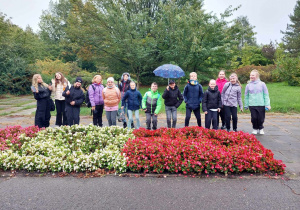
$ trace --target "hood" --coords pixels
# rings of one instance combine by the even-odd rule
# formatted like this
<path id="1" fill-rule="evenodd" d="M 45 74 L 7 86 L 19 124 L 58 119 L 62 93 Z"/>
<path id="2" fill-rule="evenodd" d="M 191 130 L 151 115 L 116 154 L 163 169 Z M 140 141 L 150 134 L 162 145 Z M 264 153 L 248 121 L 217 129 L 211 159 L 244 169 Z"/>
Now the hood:
<path id="1" fill-rule="evenodd" d="M 208 86 L 208 91 L 213 92 L 214 92 L 218 91 L 218 87 L 217 84 L 213 90 L 209 87 Z"/>
<path id="2" fill-rule="evenodd" d="M 136 86 L 135 89 L 131 89 L 131 88 L 128 90 L 132 91 L 136 91 Z"/>
<path id="3" fill-rule="evenodd" d="M 123 82 L 124 78 L 123 79 L 124 75 L 128 75 L 128 81 L 130 81 L 131 80 L 130 75 L 128 72 L 124 72 L 121 77 L 121 81 Z"/>
<path id="4" fill-rule="evenodd" d="M 258 83 L 262 80 L 258 79 L 254 81 L 250 81 L 249 83 L 257 84 Z"/>

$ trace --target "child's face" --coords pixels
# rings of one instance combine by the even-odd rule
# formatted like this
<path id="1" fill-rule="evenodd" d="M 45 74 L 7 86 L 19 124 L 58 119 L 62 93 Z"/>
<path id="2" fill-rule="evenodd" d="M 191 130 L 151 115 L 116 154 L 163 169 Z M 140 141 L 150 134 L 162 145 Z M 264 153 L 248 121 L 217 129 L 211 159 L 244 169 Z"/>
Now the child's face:
<path id="1" fill-rule="evenodd" d="M 209 84 L 209 86 L 213 91 L 216 86 L 216 82 L 215 81 L 211 81 Z"/>
<path id="2" fill-rule="evenodd" d="M 237 82 L 237 77 L 232 75 L 231 77 L 230 75 L 230 81 L 233 85 L 234 84 Z"/>
<path id="3" fill-rule="evenodd" d="M 114 82 L 110 80 L 108 81 L 107 82 L 108 87 L 109 86 L 113 86 L 114 84 Z"/>
<path id="4" fill-rule="evenodd" d="M 56 79 L 60 80 L 61 79 L 61 75 L 58 73 L 55 74 Z"/>
<path id="5" fill-rule="evenodd" d="M 134 90 L 136 86 L 135 83 L 130 83 L 130 87 L 133 91 Z"/>
<path id="6" fill-rule="evenodd" d="M 257 74 L 255 72 L 251 72 L 250 75 L 250 81 L 255 81 L 257 78 Z"/>
<path id="7" fill-rule="evenodd" d="M 124 75 L 123 77 L 125 82 L 126 81 L 128 80 L 128 75 Z"/>
<path id="8" fill-rule="evenodd" d="M 40 76 L 37 77 L 37 82 L 39 83 L 43 83 L 42 77 Z"/>
<path id="9" fill-rule="evenodd" d="M 102 80 L 102 78 L 98 76 L 98 77 L 95 78 L 95 81 L 98 85 Z"/>
<path id="10" fill-rule="evenodd" d="M 194 74 L 190 74 L 190 80 L 197 80 L 197 74 L 193 73 Z"/>
<path id="11" fill-rule="evenodd" d="M 170 88 L 174 89 L 176 84 L 174 83 L 170 84 L 169 83 Z"/>
<path id="12" fill-rule="evenodd" d="M 158 88 L 157 85 L 153 84 L 151 85 L 151 89 L 154 93 Z"/>
<path id="13" fill-rule="evenodd" d="M 221 72 L 219 72 L 218 78 L 220 79 L 224 79 L 225 78 L 225 74 L 222 70 Z"/>
<path id="14" fill-rule="evenodd" d="M 80 82 L 76 82 L 75 85 L 76 87 L 80 87 L 81 85 L 81 83 Z"/>

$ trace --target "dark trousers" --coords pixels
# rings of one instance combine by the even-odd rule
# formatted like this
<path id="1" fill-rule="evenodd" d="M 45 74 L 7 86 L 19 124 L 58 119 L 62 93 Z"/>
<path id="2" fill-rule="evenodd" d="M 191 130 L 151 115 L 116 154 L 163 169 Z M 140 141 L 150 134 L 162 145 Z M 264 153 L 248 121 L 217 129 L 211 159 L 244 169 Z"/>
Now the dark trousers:
<path id="1" fill-rule="evenodd" d="M 69 127 L 70 126 L 75 124 L 79 124 L 80 118 L 80 106 L 74 106 L 66 104 L 66 113 Z"/>
<path id="2" fill-rule="evenodd" d="M 237 129 L 237 123 L 238 119 L 237 114 L 237 107 L 234 107 L 224 106 L 225 116 L 226 127 L 229 131 L 230 127 L 230 121 L 232 116 L 232 119 L 233 129 Z"/>
<path id="3" fill-rule="evenodd" d="M 43 98 L 45 99 L 41 99 L 37 100 L 37 107 L 35 117 L 35 126 L 36 126 L 40 127 L 38 128 L 49 127 L 50 123 L 51 114 L 50 113 L 50 107 L 49 98 Z"/>
<path id="4" fill-rule="evenodd" d="M 152 129 L 155 130 L 157 129 L 157 115 L 152 114 L 150 113 L 146 113 L 146 125 L 148 130 L 151 130 L 151 118 L 152 120 L 152 125 L 153 125 Z"/>
<path id="5" fill-rule="evenodd" d="M 265 119 L 265 106 L 249 106 L 249 109 L 251 113 L 251 120 L 253 127 L 253 129 L 258 129 L 260 130 L 264 128 L 263 124 Z"/>
<path id="6" fill-rule="evenodd" d="M 65 100 L 55 100 L 56 110 L 57 114 L 56 117 L 56 121 L 55 125 L 61 126 L 62 125 L 66 125 L 68 124 L 67 119 L 65 108 Z"/>
<path id="7" fill-rule="evenodd" d="M 102 119 L 104 105 L 96 105 L 95 107 L 95 111 L 93 113 L 93 123 L 94 125 L 102 127 L 103 126 Z"/>
<path id="8" fill-rule="evenodd" d="M 218 129 L 217 121 L 218 115 L 218 111 L 214 111 L 208 110 L 207 112 L 209 113 L 205 114 L 205 128 L 210 129 L 212 123 L 212 128 L 216 130 Z"/>
<path id="9" fill-rule="evenodd" d="M 223 107 L 222 109 L 221 107 L 220 112 L 218 112 L 217 123 L 218 128 L 219 126 L 219 118 L 221 118 L 222 126 L 225 126 L 225 112 Z"/>
<path id="10" fill-rule="evenodd" d="M 198 126 L 201 127 L 201 119 L 200 110 L 200 106 L 198 109 L 194 110 L 187 108 L 186 109 L 186 114 L 185 123 L 185 127 L 189 126 L 189 122 L 191 117 L 192 110 L 194 112 L 195 118 L 196 116 Z"/>

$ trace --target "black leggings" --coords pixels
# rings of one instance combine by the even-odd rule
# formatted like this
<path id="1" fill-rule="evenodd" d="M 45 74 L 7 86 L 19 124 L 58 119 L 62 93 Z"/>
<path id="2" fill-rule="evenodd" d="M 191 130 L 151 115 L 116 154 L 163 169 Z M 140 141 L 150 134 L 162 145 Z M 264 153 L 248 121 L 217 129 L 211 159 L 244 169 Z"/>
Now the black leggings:
<path id="1" fill-rule="evenodd" d="M 263 124 L 265 119 L 265 106 L 249 106 L 249 109 L 251 113 L 251 120 L 253 127 L 253 129 L 258 129 L 260 130 L 264 128 Z"/>
<path id="2" fill-rule="evenodd" d="M 95 111 L 93 113 L 93 123 L 94 125 L 102 127 L 103 126 L 102 119 L 103 109 L 104 105 L 96 105 L 95 107 Z"/>
<path id="3" fill-rule="evenodd" d="M 238 119 L 237 114 L 237 107 L 234 107 L 224 106 L 225 115 L 226 127 L 229 131 L 230 127 L 230 123 L 231 117 L 232 115 L 232 119 L 233 129 L 237 129 L 237 123 Z"/>
<path id="4" fill-rule="evenodd" d="M 56 121 L 55 125 L 61 126 L 62 125 L 68 125 L 66 113 L 65 108 L 65 100 L 55 100 L 56 110 L 57 114 L 56 117 Z"/>
<path id="5" fill-rule="evenodd" d="M 196 117 L 198 126 L 201 127 L 201 121 L 200 108 L 194 110 L 187 108 L 186 109 L 186 114 L 185 123 L 185 127 L 189 126 L 189 122 L 191 117 L 191 113 L 193 110 L 195 117 Z"/>

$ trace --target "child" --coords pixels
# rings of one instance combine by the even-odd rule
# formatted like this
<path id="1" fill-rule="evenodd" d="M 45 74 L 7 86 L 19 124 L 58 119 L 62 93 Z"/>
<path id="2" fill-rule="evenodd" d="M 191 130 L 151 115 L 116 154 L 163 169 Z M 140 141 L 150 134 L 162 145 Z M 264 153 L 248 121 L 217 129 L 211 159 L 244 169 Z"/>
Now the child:
<path id="1" fill-rule="evenodd" d="M 134 81 L 130 82 L 130 90 L 126 91 L 126 92 L 122 100 L 122 106 L 121 108 L 123 109 L 126 102 L 127 100 L 128 106 L 128 112 L 129 118 L 128 125 L 128 129 L 132 129 L 131 125 L 133 121 L 133 111 L 135 114 L 136 119 L 137 123 L 136 125 L 138 130 L 140 126 L 139 114 L 139 110 L 141 107 L 142 97 L 141 93 L 137 90 L 136 89 L 136 85 Z"/>
<path id="2" fill-rule="evenodd" d="M 191 112 L 193 111 L 197 120 L 197 123 L 199 127 L 201 127 L 201 123 L 200 106 L 203 96 L 203 90 L 201 84 L 198 83 L 197 79 L 197 75 L 195 72 L 191 72 L 193 73 L 190 73 L 190 79 L 184 89 L 183 94 L 184 100 L 186 104 L 186 112 L 185 125 L 186 127 L 189 126 L 189 122 L 191 117 Z"/>
<path id="3" fill-rule="evenodd" d="M 150 130 L 151 130 L 151 117 L 152 119 L 152 125 L 153 125 L 152 129 L 155 130 L 157 129 L 157 116 L 161 108 L 161 97 L 157 90 L 158 88 L 158 86 L 156 82 L 153 82 L 151 85 L 151 90 L 150 90 L 147 92 L 145 94 L 142 101 L 142 107 L 146 114 L 146 121 L 147 129 Z"/>
<path id="4" fill-rule="evenodd" d="M 176 128 L 177 116 L 177 109 L 181 104 L 183 100 L 183 97 L 180 91 L 177 86 L 173 80 L 170 80 L 169 83 L 162 96 L 165 100 L 164 103 L 165 103 L 165 107 L 167 120 L 167 124 L 168 128 L 171 128 L 171 116 L 173 121 L 172 128 Z"/>
<path id="5" fill-rule="evenodd" d="M 57 72 L 54 79 L 52 79 L 52 88 L 54 95 L 55 102 L 57 115 L 56 116 L 56 121 L 55 125 L 59 126 L 68 124 L 65 109 L 65 97 L 62 96 L 63 91 L 65 90 L 67 86 L 71 86 L 68 80 L 64 77 L 62 73 L 58 72 Z"/>
<path id="6" fill-rule="evenodd" d="M 241 85 L 236 74 L 232 73 L 230 76 L 230 82 L 227 82 L 224 86 L 222 91 L 221 98 L 223 106 L 225 113 L 226 126 L 228 133 L 230 130 L 230 121 L 232 115 L 233 127 L 233 131 L 237 132 L 237 123 L 238 119 L 237 114 L 237 104 L 239 104 L 240 110 L 243 111 L 243 105 L 241 97 Z"/>
<path id="7" fill-rule="evenodd" d="M 225 70 L 221 70 L 218 75 L 218 77 L 216 81 L 216 85 L 218 86 L 218 89 L 221 95 L 224 86 L 228 81 L 225 75 Z M 226 129 L 225 122 L 225 115 L 224 108 L 221 108 L 219 113 L 218 111 L 217 124 L 218 128 L 219 126 L 219 118 L 221 117 L 222 124 L 221 129 Z"/>
<path id="8" fill-rule="evenodd" d="M 45 83 L 44 83 L 42 78 L 40 74 L 35 74 L 32 79 L 32 84 L 31 89 L 34 95 L 34 97 L 37 101 L 37 107 L 35 117 L 35 126 L 37 126 L 40 128 L 45 127 L 49 127 L 50 123 L 51 114 L 50 113 L 50 105 L 49 100 L 53 100 L 50 97 L 52 88 L 50 84 L 49 86 Z"/>
<path id="9" fill-rule="evenodd" d="M 252 70 L 250 74 L 250 81 L 247 85 L 245 91 L 245 109 L 250 109 L 251 115 L 251 121 L 253 126 L 253 130 L 252 133 L 254 134 L 258 134 L 258 133 L 263 135 L 264 133 L 263 129 L 264 127 L 263 125 L 265 117 L 265 108 L 269 110 L 271 109 L 270 102 L 270 100 L 268 90 L 265 83 L 260 80 L 259 76 L 259 72 L 256 70 Z"/>
<path id="10" fill-rule="evenodd" d="M 104 89 L 102 93 L 102 95 L 104 102 L 104 108 L 106 112 L 106 116 L 108 121 L 109 126 L 113 126 L 112 125 L 116 126 L 116 119 L 117 115 L 118 105 L 121 99 L 121 95 L 119 90 L 114 83 L 114 79 L 113 77 L 109 77 L 107 80 L 107 85 Z"/>
<path id="11" fill-rule="evenodd" d="M 102 94 L 104 87 L 102 84 L 102 77 L 99 75 L 95 75 L 93 79 L 92 80 L 92 85 L 89 86 L 88 92 L 93 114 L 93 123 L 94 125 L 102 127 L 103 125 L 102 121 L 102 117 L 104 105 L 104 101 L 102 95 Z"/>
<path id="12" fill-rule="evenodd" d="M 73 86 L 70 87 L 72 88 L 67 87 L 63 93 L 62 95 L 65 97 L 66 105 L 66 113 L 69 127 L 75 124 L 79 124 L 80 120 L 80 107 L 82 104 L 85 98 L 83 91 L 81 88 L 82 81 L 81 77 L 77 77 L 75 82 Z"/>
<path id="13" fill-rule="evenodd" d="M 130 90 L 130 74 L 126 72 L 122 74 L 121 79 L 121 83 L 119 85 L 119 89 L 121 93 L 121 99 L 122 99 L 127 91 Z M 124 113 L 127 113 L 127 117 L 129 117 L 128 114 L 127 109 L 128 111 L 128 103 L 126 99 L 124 106 L 123 107 Z M 123 125 L 124 129 L 125 128 L 127 127 L 126 118 L 124 118 Z M 134 127 L 132 124 L 131 127 Z"/>
<path id="14" fill-rule="evenodd" d="M 210 80 L 208 90 L 205 91 L 202 103 L 202 109 L 205 114 L 205 128 L 210 129 L 211 124 L 213 125 L 213 129 L 217 130 L 218 129 L 217 120 L 218 116 L 218 112 L 220 112 L 220 108 L 222 107 L 221 96 L 221 95 L 218 89 L 218 86 L 216 86 L 216 81 L 214 80 Z"/>

